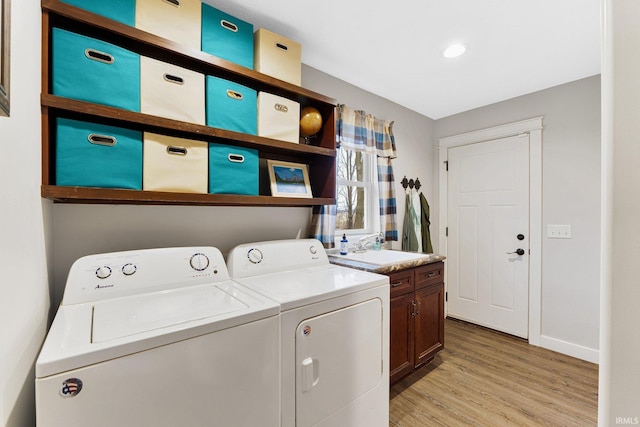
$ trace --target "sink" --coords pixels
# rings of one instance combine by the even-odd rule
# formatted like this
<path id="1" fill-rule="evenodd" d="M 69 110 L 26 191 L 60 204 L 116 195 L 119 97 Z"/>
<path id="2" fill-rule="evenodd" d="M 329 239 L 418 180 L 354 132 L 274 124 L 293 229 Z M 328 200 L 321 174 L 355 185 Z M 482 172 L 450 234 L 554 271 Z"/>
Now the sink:
<path id="1" fill-rule="evenodd" d="M 338 253 L 328 253 L 328 256 L 342 259 L 366 263 L 376 265 L 380 267 L 386 267 L 401 263 L 430 258 L 432 255 L 428 254 L 408 252 L 393 250 L 383 250 L 377 251 L 369 250 L 365 252 L 359 252 L 349 253 L 346 255 L 341 255 Z"/>

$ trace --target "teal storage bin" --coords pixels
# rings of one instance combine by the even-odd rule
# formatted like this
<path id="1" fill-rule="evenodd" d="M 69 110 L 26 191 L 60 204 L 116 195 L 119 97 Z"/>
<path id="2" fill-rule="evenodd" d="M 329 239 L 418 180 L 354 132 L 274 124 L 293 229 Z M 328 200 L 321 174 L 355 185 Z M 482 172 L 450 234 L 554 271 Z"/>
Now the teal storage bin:
<path id="1" fill-rule="evenodd" d="M 229 194 L 258 195 L 259 177 L 259 158 L 257 150 L 214 143 L 209 143 L 209 193 L 220 194 Z"/>
<path id="2" fill-rule="evenodd" d="M 91 12 L 122 23 L 131 26 L 135 26 L 135 0 L 111 0 L 107 1 L 103 0 L 62 0 L 63 2 L 86 10 Z"/>
<path id="3" fill-rule="evenodd" d="M 201 49 L 202 51 L 253 70 L 254 60 L 254 48 L 253 25 L 230 15 L 215 8 L 203 3 L 201 18 L 202 22 L 201 29 Z"/>
<path id="4" fill-rule="evenodd" d="M 63 186 L 75 186 L 131 189 L 142 190 L 142 173 L 143 155 L 142 132 L 116 127 L 62 118 L 56 118 L 56 185 Z"/>
<path id="5" fill-rule="evenodd" d="M 254 90 L 233 82 L 213 76 L 206 76 L 206 122 L 207 126 L 230 130 L 247 134 L 256 135 L 257 131 L 257 92 Z"/>
<path id="6" fill-rule="evenodd" d="M 52 41 L 53 58 L 52 71 L 53 94 L 84 101 L 101 104 L 133 111 L 140 111 L 140 55 L 112 44 L 54 27 Z"/>

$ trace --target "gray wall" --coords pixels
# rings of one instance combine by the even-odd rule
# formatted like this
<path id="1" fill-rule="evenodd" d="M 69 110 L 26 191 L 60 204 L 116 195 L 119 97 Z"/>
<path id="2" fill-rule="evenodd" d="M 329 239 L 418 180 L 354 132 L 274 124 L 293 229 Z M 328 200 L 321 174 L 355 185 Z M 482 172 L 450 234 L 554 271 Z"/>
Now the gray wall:
<path id="1" fill-rule="evenodd" d="M 438 120 L 435 124 L 434 140 L 444 137 L 543 115 L 543 204 L 541 344 L 546 347 L 576 355 L 589 354 L 597 359 L 599 327 L 600 188 L 600 76 L 588 78 Z M 567 224 L 572 226 L 573 238 L 569 240 L 549 239 L 546 235 L 547 224 Z"/>
<path id="2" fill-rule="evenodd" d="M 310 208 L 238 207 L 147 206 L 109 205 L 83 205 L 55 204 L 53 208 L 53 262 L 55 291 L 54 306 L 58 305 L 62 298 L 67 274 L 72 263 L 81 256 L 97 253 L 143 248 L 197 245 L 216 245 L 224 254 L 238 244 L 255 241 L 304 237 L 308 235 Z M 405 174 L 410 177 L 420 176 L 425 186 L 425 191 L 432 191 L 434 185 L 429 178 L 433 175 L 431 168 L 433 152 L 430 140 L 433 121 L 412 111 L 308 67 L 303 66 L 303 86 L 316 92 L 335 98 L 338 102 L 362 109 L 379 117 L 397 121 L 394 126 L 398 148 L 398 159 L 394 163 L 396 175 Z M 402 188 L 398 183 L 396 191 L 401 195 Z"/>

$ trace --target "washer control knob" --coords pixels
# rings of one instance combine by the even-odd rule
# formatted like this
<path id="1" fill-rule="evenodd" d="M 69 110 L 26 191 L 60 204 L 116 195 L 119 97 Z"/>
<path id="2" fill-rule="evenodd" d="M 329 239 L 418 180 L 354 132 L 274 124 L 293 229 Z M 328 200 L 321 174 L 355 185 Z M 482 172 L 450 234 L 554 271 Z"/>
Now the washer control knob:
<path id="1" fill-rule="evenodd" d="M 122 268 L 122 273 L 127 276 L 133 275 L 137 270 L 137 266 L 131 263 L 126 263 Z"/>
<path id="2" fill-rule="evenodd" d="M 98 268 L 97 269 L 95 273 L 96 275 L 99 279 L 105 279 L 109 277 L 111 275 L 112 271 L 110 267 L 108 266 L 102 266 Z"/>
<path id="3" fill-rule="evenodd" d="M 317 255 L 317 249 L 313 244 L 309 249 L 311 254 L 315 255 L 316 253 Z"/>
<path id="4" fill-rule="evenodd" d="M 201 253 L 197 253 L 193 255 L 192 255 L 190 260 L 190 264 L 193 269 L 197 271 L 202 271 L 206 269 L 209 265 L 209 259 L 205 254 Z"/>
<path id="5" fill-rule="evenodd" d="M 258 264 L 262 262 L 263 258 L 263 254 L 259 249 L 253 248 L 248 251 L 247 256 L 250 262 L 254 264 Z"/>

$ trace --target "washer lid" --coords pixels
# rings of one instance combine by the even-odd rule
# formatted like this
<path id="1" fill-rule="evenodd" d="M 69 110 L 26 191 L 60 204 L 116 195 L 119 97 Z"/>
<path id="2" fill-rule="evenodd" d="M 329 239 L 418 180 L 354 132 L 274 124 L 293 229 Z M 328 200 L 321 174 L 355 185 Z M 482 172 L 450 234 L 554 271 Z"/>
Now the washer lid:
<path id="1" fill-rule="evenodd" d="M 248 306 L 233 296 L 214 286 L 191 289 L 166 291 L 150 295 L 142 295 L 121 299 L 108 300 L 94 304 L 93 310 L 92 343 L 98 343 L 195 320 L 230 313 L 248 308 Z"/>
<path id="2" fill-rule="evenodd" d="M 55 317 L 36 362 L 36 377 L 41 378 L 169 344 L 231 328 L 278 315 L 281 309 L 277 303 L 233 281 L 225 281 L 203 285 L 149 293 L 144 295 L 129 296 L 93 303 L 61 305 Z"/>

